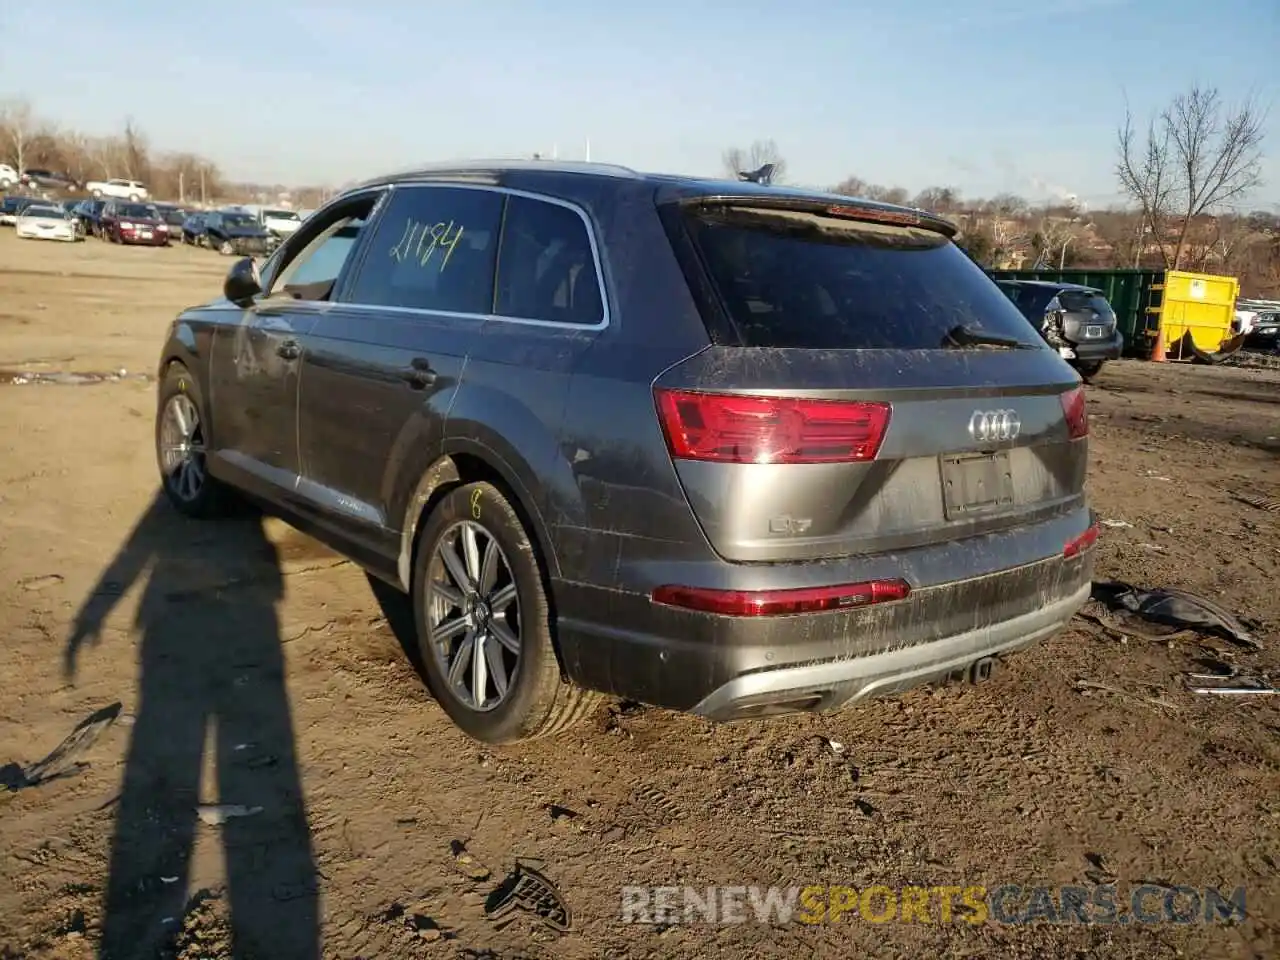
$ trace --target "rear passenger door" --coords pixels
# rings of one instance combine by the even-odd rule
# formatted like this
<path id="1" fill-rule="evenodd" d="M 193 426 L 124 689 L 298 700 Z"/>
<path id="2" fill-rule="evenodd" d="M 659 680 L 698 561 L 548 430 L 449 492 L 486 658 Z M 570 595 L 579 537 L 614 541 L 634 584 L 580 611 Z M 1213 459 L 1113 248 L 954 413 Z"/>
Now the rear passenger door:
<path id="1" fill-rule="evenodd" d="M 611 322 L 603 267 L 591 217 L 585 208 L 560 199 L 513 192 L 508 197 L 498 264 L 494 313 L 468 360 L 466 385 L 450 413 L 446 445 L 449 451 L 496 455 L 509 465 L 522 489 L 516 493 L 551 518 L 562 512 L 550 501 L 559 489 L 571 497 L 577 494 L 556 481 L 568 482 L 559 440 L 572 374 L 582 356 Z"/>
<path id="2" fill-rule="evenodd" d="M 301 489 L 315 508 L 315 521 L 340 539 L 342 547 L 374 567 L 394 574 L 399 548 L 400 510 L 423 470 L 439 455 L 445 420 L 460 382 L 469 352 L 493 308 L 495 263 L 505 195 L 489 188 L 412 184 L 394 186 L 363 250 L 352 280 L 305 338 L 299 416 L 303 471 Z"/>

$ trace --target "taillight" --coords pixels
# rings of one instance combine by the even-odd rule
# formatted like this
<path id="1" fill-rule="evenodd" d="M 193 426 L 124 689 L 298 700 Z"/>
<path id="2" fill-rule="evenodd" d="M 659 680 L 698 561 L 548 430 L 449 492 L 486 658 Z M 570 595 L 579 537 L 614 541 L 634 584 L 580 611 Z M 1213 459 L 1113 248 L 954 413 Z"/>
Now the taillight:
<path id="1" fill-rule="evenodd" d="M 1096 543 L 1099 537 L 1099 525 L 1095 522 L 1083 533 L 1070 540 L 1064 545 L 1063 553 L 1064 558 L 1070 559 L 1092 548 Z"/>
<path id="2" fill-rule="evenodd" d="M 794 615 L 859 607 L 905 599 L 911 592 L 908 582 L 898 579 L 890 579 L 835 586 L 764 591 L 725 590 L 669 585 L 654 589 L 652 602 L 701 612 L 740 617 Z"/>
<path id="3" fill-rule="evenodd" d="M 1085 391 L 1083 386 L 1079 386 L 1061 395 L 1061 403 L 1070 438 L 1074 440 L 1086 437 L 1089 433 Z"/>
<path id="4" fill-rule="evenodd" d="M 756 396 L 658 389 L 655 393 L 659 417 L 673 458 L 731 463 L 773 463 L 786 464 L 863 461 L 875 460 L 890 421 L 891 405 L 880 402 L 842 401 Z"/>

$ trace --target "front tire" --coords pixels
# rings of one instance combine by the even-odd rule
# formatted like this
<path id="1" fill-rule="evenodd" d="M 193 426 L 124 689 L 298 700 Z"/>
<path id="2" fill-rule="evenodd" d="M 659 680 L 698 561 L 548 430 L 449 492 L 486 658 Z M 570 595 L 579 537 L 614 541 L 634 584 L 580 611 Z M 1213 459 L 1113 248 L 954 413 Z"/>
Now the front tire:
<path id="1" fill-rule="evenodd" d="M 160 385 L 155 430 L 156 453 L 163 489 L 168 499 L 178 511 L 189 517 L 209 519 L 230 514 L 235 504 L 235 492 L 208 474 L 207 466 L 207 422 L 197 383 L 187 368 L 179 363 L 172 363 L 167 369 Z"/>
<path id="2" fill-rule="evenodd" d="M 230 256 L 235 252 L 233 244 L 228 240 L 223 240 L 218 247 L 218 251 L 221 255 Z"/>
<path id="3" fill-rule="evenodd" d="M 456 725 L 474 739 L 491 744 L 509 744 L 561 731 L 587 715 L 598 697 L 565 681 L 553 646 L 548 599 L 536 547 L 511 504 L 497 487 L 484 481 L 460 486 L 446 495 L 429 515 L 418 537 L 412 588 L 417 643 L 429 690 Z"/>

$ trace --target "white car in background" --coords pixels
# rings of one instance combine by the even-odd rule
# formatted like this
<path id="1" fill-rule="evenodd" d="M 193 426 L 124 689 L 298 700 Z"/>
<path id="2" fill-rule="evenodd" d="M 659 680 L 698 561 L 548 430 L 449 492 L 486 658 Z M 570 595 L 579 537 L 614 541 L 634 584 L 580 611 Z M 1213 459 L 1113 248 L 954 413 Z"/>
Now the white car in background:
<path id="1" fill-rule="evenodd" d="M 263 226 L 268 230 L 283 239 L 293 234 L 301 226 L 301 218 L 296 211 L 278 208 L 264 208 L 259 211 L 258 217 Z"/>
<path id="2" fill-rule="evenodd" d="M 105 181 L 90 181 L 85 184 L 85 191 L 97 198 L 109 197 L 128 200 L 132 202 L 136 202 L 150 198 L 148 191 L 140 181 L 124 179 L 110 179 Z"/>
<path id="3" fill-rule="evenodd" d="M 17 185 L 20 181 L 20 177 L 17 170 L 13 167 L 7 164 L 0 164 L 0 190 L 8 190 Z"/>
<path id="4" fill-rule="evenodd" d="M 50 204 L 30 204 L 15 219 L 15 233 L 18 238 L 29 239 L 45 239 L 72 242 L 82 239 L 83 235 L 74 220 L 69 217 L 64 209 Z"/>

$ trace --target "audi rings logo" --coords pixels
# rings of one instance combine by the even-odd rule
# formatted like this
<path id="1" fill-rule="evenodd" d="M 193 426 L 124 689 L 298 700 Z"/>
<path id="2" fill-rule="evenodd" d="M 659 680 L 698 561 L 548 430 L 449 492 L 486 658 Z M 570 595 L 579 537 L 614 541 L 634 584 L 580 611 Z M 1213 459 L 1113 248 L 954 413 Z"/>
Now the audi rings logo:
<path id="1" fill-rule="evenodd" d="M 1004 409 L 1005 410 L 974 411 L 968 425 L 969 434 L 977 442 L 1008 441 L 1015 439 L 1020 433 L 1021 422 L 1016 410 Z"/>

